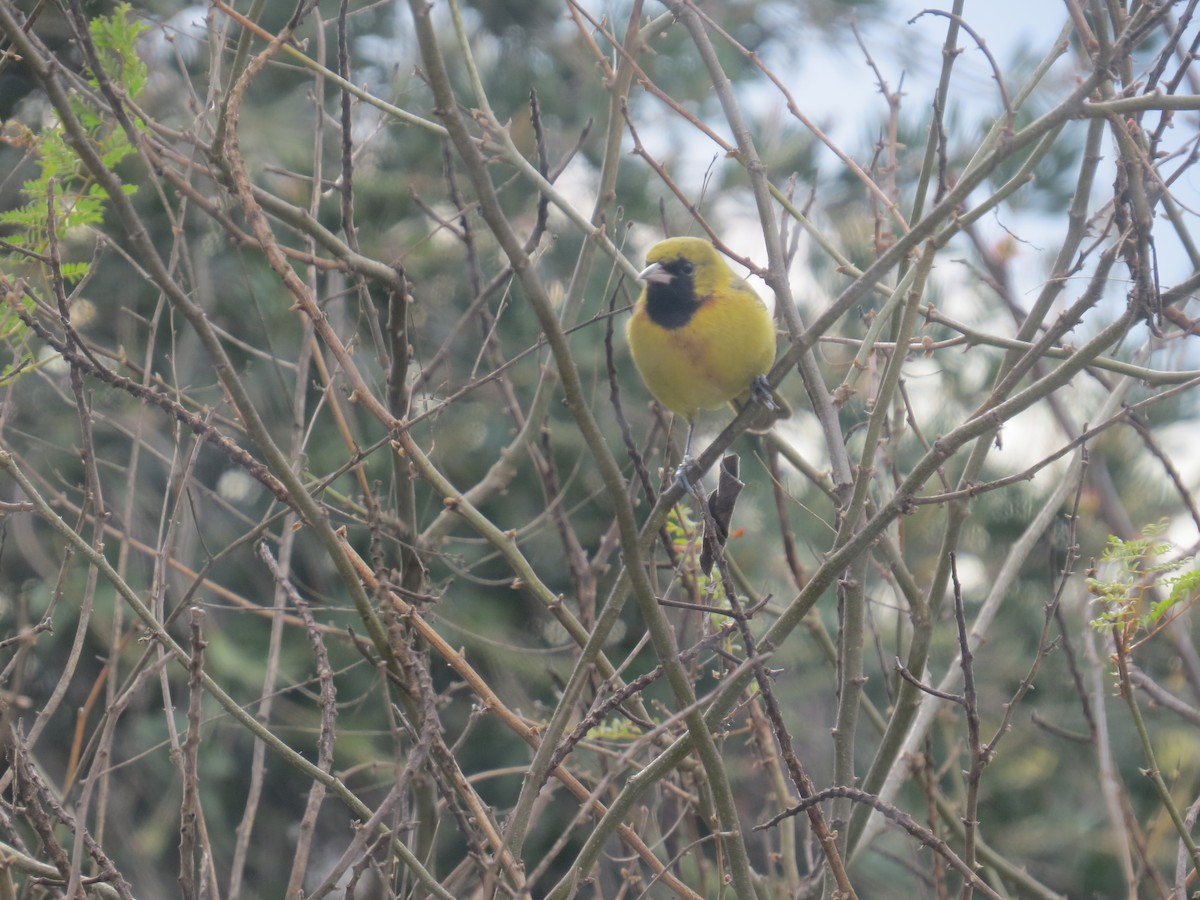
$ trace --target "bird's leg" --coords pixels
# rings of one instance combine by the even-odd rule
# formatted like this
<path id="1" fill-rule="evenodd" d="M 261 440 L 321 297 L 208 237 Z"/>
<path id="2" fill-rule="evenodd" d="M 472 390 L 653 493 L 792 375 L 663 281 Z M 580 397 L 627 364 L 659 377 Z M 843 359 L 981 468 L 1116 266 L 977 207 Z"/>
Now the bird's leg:
<path id="1" fill-rule="evenodd" d="M 690 421 L 685 440 L 683 455 L 683 460 L 689 462 L 693 461 L 691 455 L 691 446 L 694 435 L 695 427 L 695 423 Z"/>
<path id="2" fill-rule="evenodd" d="M 688 493 L 692 493 L 693 487 L 687 476 L 687 470 L 695 461 L 691 455 L 691 447 L 695 429 L 695 421 L 690 421 L 685 441 L 683 456 L 677 469 L 675 481 Z"/>

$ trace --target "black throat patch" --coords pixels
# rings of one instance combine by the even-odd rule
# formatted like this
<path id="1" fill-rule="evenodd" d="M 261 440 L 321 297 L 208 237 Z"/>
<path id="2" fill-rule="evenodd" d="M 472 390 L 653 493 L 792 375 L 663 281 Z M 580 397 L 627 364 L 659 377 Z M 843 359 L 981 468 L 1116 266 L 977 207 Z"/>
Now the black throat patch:
<path id="1" fill-rule="evenodd" d="M 677 259 L 662 264 L 663 268 L 674 277 L 667 283 L 650 281 L 647 285 L 647 313 L 651 320 L 662 328 L 675 329 L 685 326 L 691 319 L 700 304 L 695 292 L 692 265 L 687 259 Z"/>

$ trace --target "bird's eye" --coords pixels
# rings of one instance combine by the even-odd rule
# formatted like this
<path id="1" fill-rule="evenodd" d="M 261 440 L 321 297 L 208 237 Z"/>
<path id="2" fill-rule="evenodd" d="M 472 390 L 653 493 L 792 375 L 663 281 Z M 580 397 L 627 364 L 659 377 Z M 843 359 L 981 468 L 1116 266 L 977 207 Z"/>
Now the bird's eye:
<path id="1" fill-rule="evenodd" d="M 687 276 L 693 274 L 694 270 L 694 265 L 689 261 L 683 260 L 679 267 L 681 274 Z"/>

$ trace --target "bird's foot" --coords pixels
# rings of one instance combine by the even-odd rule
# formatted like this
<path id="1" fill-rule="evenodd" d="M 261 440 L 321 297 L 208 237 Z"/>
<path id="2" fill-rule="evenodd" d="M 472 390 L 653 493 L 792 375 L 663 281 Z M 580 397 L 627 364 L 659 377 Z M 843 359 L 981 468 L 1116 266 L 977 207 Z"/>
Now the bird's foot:
<path id="1" fill-rule="evenodd" d="M 767 409 L 771 411 L 779 411 L 780 407 L 776 401 L 774 392 L 764 375 L 757 375 L 751 381 L 750 388 L 750 392 L 752 399 L 756 400 Z"/>
<path id="2" fill-rule="evenodd" d="M 685 493 L 694 493 L 694 488 L 693 484 L 688 477 L 688 470 L 695 464 L 696 460 L 689 454 L 684 456 L 676 470 L 675 477 L 675 484 L 681 487 Z"/>

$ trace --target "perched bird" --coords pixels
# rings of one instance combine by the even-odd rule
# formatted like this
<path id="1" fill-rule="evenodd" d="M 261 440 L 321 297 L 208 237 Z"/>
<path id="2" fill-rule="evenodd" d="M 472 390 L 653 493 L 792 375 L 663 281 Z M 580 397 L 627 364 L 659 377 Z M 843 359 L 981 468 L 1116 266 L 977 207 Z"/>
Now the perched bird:
<path id="1" fill-rule="evenodd" d="M 689 422 L 680 477 L 690 460 L 691 443 L 699 410 L 717 408 L 731 401 L 743 404 L 753 396 L 766 408 L 761 427 L 765 431 L 775 419 L 791 415 L 789 406 L 764 380 L 775 358 L 776 338 L 772 317 L 763 300 L 728 265 L 709 241 L 692 237 L 678 237 L 655 244 L 646 255 L 647 266 L 638 276 L 645 284 L 626 330 L 633 361 L 654 399 Z"/>

